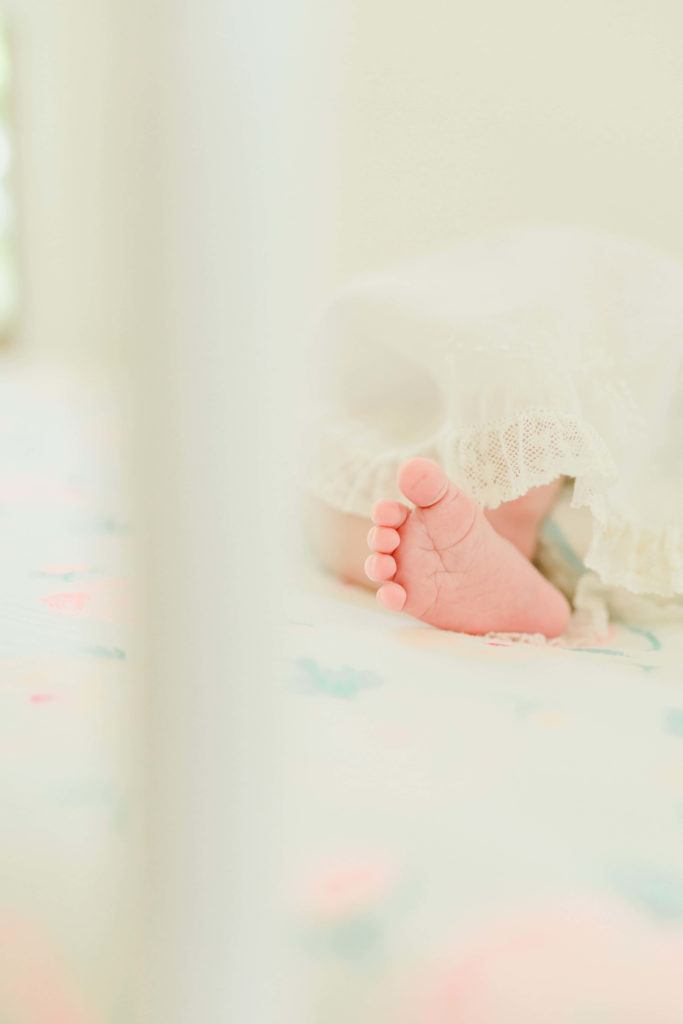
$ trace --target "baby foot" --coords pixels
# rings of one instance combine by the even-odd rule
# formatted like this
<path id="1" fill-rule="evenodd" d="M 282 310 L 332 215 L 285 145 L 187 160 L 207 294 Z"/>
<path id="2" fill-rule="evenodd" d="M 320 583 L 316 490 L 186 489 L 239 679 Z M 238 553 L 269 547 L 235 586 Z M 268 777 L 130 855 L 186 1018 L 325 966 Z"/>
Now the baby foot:
<path id="1" fill-rule="evenodd" d="M 396 501 L 378 501 L 372 510 L 374 524 L 367 538 L 373 552 L 364 563 L 369 579 L 383 583 L 376 596 L 385 608 L 404 612 L 438 628 L 468 633 L 509 632 L 541 633 L 554 638 L 566 630 L 571 612 L 567 601 L 533 566 L 510 541 L 497 534 L 480 509 L 452 483 L 440 467 L 429 460 L 414 457 L 400 468 L 398 482 L 402 493 L 416 506 L 412 509 Z"/>

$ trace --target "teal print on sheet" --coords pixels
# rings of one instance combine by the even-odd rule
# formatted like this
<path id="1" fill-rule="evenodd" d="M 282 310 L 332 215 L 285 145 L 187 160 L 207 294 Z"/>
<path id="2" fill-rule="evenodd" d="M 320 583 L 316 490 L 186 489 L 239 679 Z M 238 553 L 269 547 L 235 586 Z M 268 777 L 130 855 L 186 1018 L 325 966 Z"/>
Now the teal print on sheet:
<path id="1" fill-rule="evenodd" d="M 44 790 L 43 799 L 48 806 L 77 813 L 89 814 L 96 810 L 104 813 L 117 831 L 122 831 L 127 825 L 130 817 L 128 801 L 122 789 L 110 780 L 105 779 L 79 780 L 61 782 Z"/>
<path id="2" fill-rule="evenodd" d="M 640 652 L 641 656 L 644 654 L 657 652 L 661 650 L 661 643 L 653 632 L 645 628 L 631 625 L 626 623 L 622 623 L 623 627 L 630 633 L 641 637 L 647 641 L 649 645 L 649 649 L 644 652 Z M 631 657 L 634 652 L 624 651 L 606 648 L 572 648 L 572 650 L 579 652 L 589 652 L 595 654 L 599 654 L 626 657 Z M 654 665 L 639 664 L 638 667 L 647 672 L 655 670 L 658 666 Z"/>
<path id="3" fill-rule="evenodd" d="M 571 545 L 563 532 L 557 523 L 551 517 L 545 521 L 543 528 L 543 534 L 546 539 L 557 547 L 560 553 L 570 568 L 579 575 L 585 573 L 586 569 L 582 560 Z"/>
<path id="4" fill-rule="evenodd" d="M 570 649 L 574 652 L 583 653 L 588 653 L 602 655 L 608 655 L 620 657 L 627 657 L 626 652 L 614 649 L 602 648 L 594 648 L 590 647 L 584 648 L 575 647 Z"/>
<path id="5" fill-rule="evenodd" d="M 75 570 L 54 571 L 38 570 L 32 573 L 32 577 L 50 580 L 58 580 L 65 583 L 70 583 L 80 579 L 84 579 L 97 575 L 97 570 L 93 569 L 73 569 Z"/>
<path id="6" fill-rule="evenodd" d="M 328 668 L 311 658 L 299 658 L 294 663 L 293 681 L 295 688 L 304 693 L 324 695 L 343 700 L 353 699 L 363 692 L 380 686 L 383 679 L 375 672 L 358 670 L 346 665 L 339 668 Z"/>
<path id="7" fill-rule="evenodd" d="M 515 716 L 521 719 L 526 719 L 537 712 L 542 711 L 542 706 L 539 702 L 521 699 L 515 703 L 513 710 L 515 715 Z"/>
<path id="8" fill-rule="evenodd" d="M 126 659 L 126 654 L 123 649 L 116 647 L 109 648 L 99 645 L 83 648 L 83 653 L 87 654 L 93 657 L 108 660 L 122 661 Z"/>
<path id="9" fill-rule="evenodd" d="M 664 727 L 665 731 L 673 735 L 683 738 L 683 709 L 677 708 L 668 708 L 664 713 Z"/>
<path id="10" fill-rule="evenodd" d="M 381 944 L 385 936 L 385 929 L 379 916 L 368 915 L 357 919 L 345 921 L 327 929 L 309 930 L 302 935 L 304 944 L 309 953 L 325 953 L 348 959 L 360 959 L 374 953 Z"/>
<path id="11" fill-rule="evenodd" d="M 630 632 L 643 637 L 650 643 L 650 651 L 657 651 L 661 650 L 661 644 L 657 637 L 649 630 L 644 628 L 626 624 L 624 624 L 625 628 Z"/>
<path id="12" fill-rule="evenodd" d="M 683 877 L 674 873 L 645 866 L 631 866 L 618 869 L 613 880 L 614 886 L 619 893 L 636 905 L 649 911 L 661 919 L 676 920 L 683 918 Z"/>
<path id="13" fill-rule="evenodd" d="M 113 517 L 105 517 L 93 521 L 91 527 L 94 531 L 107 534 L 122 535 L 129 533 L 129 525 L 126 523 Z"/>
<path id="14" fill-rule="evenodd" d="M 580 556 L 576 552 L 559 526 L 553 519 L 549 517 L 543 525 L 543 534 L 546 540 L 554 545 L 559 551 L 562 557 L 573 572 L 580 576 L 586 572 L 586 568 Z M 627 656 L 626 652 L 614 649 L 591 647 L 577 647 L 571 649 L 576 652 L 623 657 Z M 650 631 L 628 626 L 628 630 L 643 636 L 649 640 L 652 650 L 658 650 L 660 646 L 655 636 Z"/>
<path id="15" fill-rule="evenodd" d="M 420 900 L 420 885 L 399 872 L 395 875 L 391 865 L 378 865 L 378 871 L 371 863 L 367 871 L 361 863 L 358 871 L 330 875 L 315 899 L 304 912 L 301 924 L 304 945 L 310 953 L 325 953 L 349 959 L 360 960 L 376 955 L 402 919 L 413 913 Z"/>

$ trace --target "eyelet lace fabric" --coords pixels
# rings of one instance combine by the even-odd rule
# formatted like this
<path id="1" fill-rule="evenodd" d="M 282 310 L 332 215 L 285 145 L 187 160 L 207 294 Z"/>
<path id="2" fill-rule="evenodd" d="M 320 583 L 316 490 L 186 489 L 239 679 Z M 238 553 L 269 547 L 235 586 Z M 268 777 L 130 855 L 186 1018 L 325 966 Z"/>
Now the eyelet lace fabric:
<path id="1" fill-rule="evenodd" d="M 493 508 L 561 475 L 574 479 L 572 505 L 589 511 L 593 530 L 584 563 L 606 585 L 667 598 L 683 593 L 683 264 L 637 243 L 574 229 L 529 228 L 483 238 L 358 279 L 341 291 L 329 306 L 315 338 L 319 411 L 315 424 L 309 486 L 325 502 L 342 510 L 366 516 L 377 497 L 399 497 L 395 475 L 402 460 L 415 455 L 433 458 L 481 505 Z"/>

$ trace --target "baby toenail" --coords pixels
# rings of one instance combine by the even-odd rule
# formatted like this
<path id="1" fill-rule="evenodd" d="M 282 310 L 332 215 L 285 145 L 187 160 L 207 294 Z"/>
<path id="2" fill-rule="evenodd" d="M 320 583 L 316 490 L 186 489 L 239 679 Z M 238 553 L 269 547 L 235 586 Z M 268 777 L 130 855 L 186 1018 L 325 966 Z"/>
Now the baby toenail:
<path id="1" fill-rule="evenodd" d="M 423 507 L 430 507 L 438 503 L 446 494 L 448 490 L 449 484 L 449 480 L 446 478 L 442 487 L 437 496 L 426 505 L 421 506 Z"/>

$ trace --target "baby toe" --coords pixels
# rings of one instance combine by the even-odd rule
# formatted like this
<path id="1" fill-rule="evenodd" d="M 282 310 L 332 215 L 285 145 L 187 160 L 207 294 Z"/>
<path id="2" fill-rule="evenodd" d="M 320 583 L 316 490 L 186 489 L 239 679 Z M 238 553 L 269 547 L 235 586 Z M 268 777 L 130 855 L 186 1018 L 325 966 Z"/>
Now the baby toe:
<path id="1" fill-rule="evenodd" d="M 395 559 L 387 554 L 372 554 L 365 560 L 365 571 L 368 578 L 374 582 L 380 582 L 390 580 L 395 574 L 397 569 Z"/>
<path id="2" fill-rule="evenodd" d="M 413 458 L 399 467 L 398 482 L 401 492 L 418 507 L 427 508 L 435 504 L 445 496 L 449 490 L 449 486 L 456 494 L 457 492 L 442 469 L 432 460 L 421 458 Z"/>
<path id="3" fill-rule="evenodd" d="M 378 590 L 376 596 L 379 603 L 388 610 L 395 611 L 401 611 L 406 601 L 407 594 L 404 588 L 400 585 L 394 582 L 386 582 Z"/>
<path id="4" fill-rule="evenodd" d="M 373 506 L 371 514 L 372 521 L 377 525 L 395 528 L 400 527 L 405 521 L 409 513 L 408 507 L 397 501 L 389 500 L 378 500 Z"/>
<path id="5" fill-rule="evenodd" d="M 376 552 L 390 554 L 399 546 L 400 541 L 400 537 L 397 531 L 393 528 L 381 526 L 375 526 L 368 532 L 367 542 L 369 547 Z"/>

